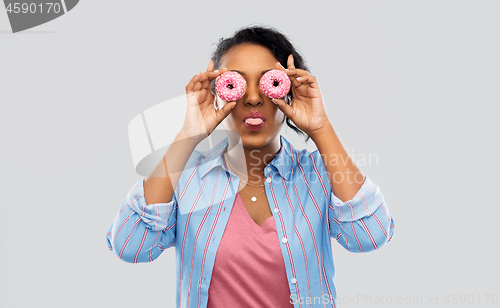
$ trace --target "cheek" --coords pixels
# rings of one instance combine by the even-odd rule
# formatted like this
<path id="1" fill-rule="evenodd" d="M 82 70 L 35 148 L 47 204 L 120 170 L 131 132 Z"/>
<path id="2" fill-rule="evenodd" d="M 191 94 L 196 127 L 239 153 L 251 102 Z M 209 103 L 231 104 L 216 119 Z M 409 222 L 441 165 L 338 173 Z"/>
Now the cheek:
<path id="1" fill-rule="evenodd" d="M 285 118 L 285 114 L 279 109 L 277 109 L 276 114 L 274 118 L 274 120 L 276 124 L 280 124 L 284 122 Z"/>
<path id="2" fill-rule="evenodd" d="M 235 123 L 235 117 L 233 117 L 230 113 L 221 123 L 226 130 L 234 130 L 237 128 L 237 124 L 239 123 Z"/>

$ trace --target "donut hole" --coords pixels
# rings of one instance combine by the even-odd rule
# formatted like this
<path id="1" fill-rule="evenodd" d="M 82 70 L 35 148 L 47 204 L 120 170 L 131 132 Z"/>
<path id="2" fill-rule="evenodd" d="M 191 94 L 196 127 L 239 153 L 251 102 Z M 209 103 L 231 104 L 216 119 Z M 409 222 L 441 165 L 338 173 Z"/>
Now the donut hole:
<path id="1" fill-rule="evenodd" d="M 275 80 L 274 82 L 273 80 L 273 85 L 274 87 L 278 87 L 280 85 L 279 81 Z"/>
<path id="2" fill-rule="evenodd" d="M 232 89 L 235 87 L 231 84 L 229 84 L 228 83 L 227 88 Z"/>

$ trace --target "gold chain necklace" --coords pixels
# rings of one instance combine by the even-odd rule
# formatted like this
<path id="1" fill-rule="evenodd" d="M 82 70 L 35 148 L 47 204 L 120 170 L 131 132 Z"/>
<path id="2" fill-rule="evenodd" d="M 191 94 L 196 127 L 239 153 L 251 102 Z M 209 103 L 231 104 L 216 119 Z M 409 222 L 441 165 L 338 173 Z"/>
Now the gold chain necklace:
<path id="1" fill-rule="evenodd" d="M 251 201 L 256 202 L 257 200 L 256 196 L 257 196 L 263 193 L 264 191 L 265 193 L 265 188 L 263 191 L 256 195 L 254 195 L 250 194 L 243 186 L 243 190 L 249 194 L 251 197 L 252 195 L 251 200 Z"/>
<path id="2" fill-rule="evenodd" d="M 265 192 L 265 187 L 263 191 L 256 195 L 253 195 L 247 191 L 244 187 L 242 187 L 244 191 L 248 193 L 251 197 L 251 201 L 256 202 L 257 200 L 256 196 L 257 196 Z M 237 171 L 230 163 L 227 157 L 227 152 L 224 153 L 226 161 L 231 168 L 232 169 L 236 172 L 244 176 L 246 175 L 242 173 Z M 266 184 L 260 185 L 253 185 L 243 180 L 240 180 L 251 186 L 258 187 L 264 187 L 265 185 Z"/>

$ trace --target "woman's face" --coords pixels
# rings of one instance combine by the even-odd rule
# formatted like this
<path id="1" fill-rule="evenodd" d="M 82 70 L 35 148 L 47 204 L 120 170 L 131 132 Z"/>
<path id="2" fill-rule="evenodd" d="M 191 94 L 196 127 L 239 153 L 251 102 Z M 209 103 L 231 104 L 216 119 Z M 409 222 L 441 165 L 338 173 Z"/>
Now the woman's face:
<path id="1" fill-rule="evenodd" d="M 268 49 L 260 45 L 244 43 L 236 46 L 230 49 L 223 57 L 220 66 L 237 72 L 246 80 L 246 93 L 238 100 L 236 105 L 222 123 L 226 130 L 234 132 L 238 134 L 244 146 L 254 148 L 259 148 L 268 144 L 278 136 L 285 119 L 284 113 L 272 102 L 271 98 L 264 95 L 259 86 L 260 79 L 265 72 L 269 70 L 276 69 L 276 64 L 277 60 Z M 253 131 L 246 126 L 242 119 L 249 113 L 255 111 L 259 112 L 264 115 L 265 119 L 263 127 L 257 131 Z M 218 108 L 222 108 L 226 102 L 216 95 L 217 103 Z"/>

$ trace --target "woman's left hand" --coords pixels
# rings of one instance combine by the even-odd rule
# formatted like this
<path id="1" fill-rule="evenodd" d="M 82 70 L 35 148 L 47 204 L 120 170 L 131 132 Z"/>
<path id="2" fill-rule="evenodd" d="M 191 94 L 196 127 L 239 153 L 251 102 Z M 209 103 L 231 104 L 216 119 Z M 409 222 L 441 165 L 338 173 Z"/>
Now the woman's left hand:
<path id="1" fill-rule="evenodd" d="M 330 123 L 325 110 L 323 101 L 318 82 L 314 76 L 310 75 L 308 71 L 300 69 L 296 69 L 294 65 L 293 55 L 290 54 L 287 61 L 288 71 L 283 67 L 280 62 L 276 62 L 276 67 L 284 72 L 288 75 L 291 82 L 293 97 L 293 101 L 291 105 L 286 104 L 283 98 L 273 100 L 284 114 L 293 121 L 295 125 L 311 137 L 320 132 Z"/>

